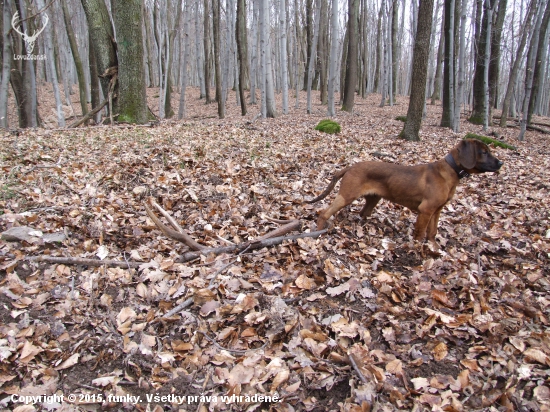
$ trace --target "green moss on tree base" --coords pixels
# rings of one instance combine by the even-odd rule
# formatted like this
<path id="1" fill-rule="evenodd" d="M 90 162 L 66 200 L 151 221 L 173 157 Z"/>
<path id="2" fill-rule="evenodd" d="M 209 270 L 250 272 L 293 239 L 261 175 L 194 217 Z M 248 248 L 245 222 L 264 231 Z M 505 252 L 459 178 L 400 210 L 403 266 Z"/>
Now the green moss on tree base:
<path id="1" fill-rule="evenodd" d="M 468 117 L 468 122 L 478 125 L 483 125 L 483 116 L 475 114 L 471 114 L 473 115 L 469 118 Z"/>
<path id="2" fill-rule="evenodd" d="M 479 135 L 472 133 L 467 133 L 465 137 L 463 138 L 468 139 L 476 139 L 488 145 L 492 145 L 496 147 L 499 147 L 504 148 L 510 150 L 517 150 L 517 148 L 504 142 L 491 138 L 487 136 Z"/>
<path id="3" fill-rule="evenodd" d="M 341 126 L 336 122 L 332 120 L 328 119 L 323 119 L 325 120 L 321 120 L 315 128 L 315 130 L 318 130 L 326 133 L 333 134 L 339 133 L 341 130 Z"/>
<path id="4" fill-rule="evenodd" d="M 406 122 L 407 118 L 407 116 L 399 116 L 395 117 L 395 120 L 402 121 L 402 122 Z"/>

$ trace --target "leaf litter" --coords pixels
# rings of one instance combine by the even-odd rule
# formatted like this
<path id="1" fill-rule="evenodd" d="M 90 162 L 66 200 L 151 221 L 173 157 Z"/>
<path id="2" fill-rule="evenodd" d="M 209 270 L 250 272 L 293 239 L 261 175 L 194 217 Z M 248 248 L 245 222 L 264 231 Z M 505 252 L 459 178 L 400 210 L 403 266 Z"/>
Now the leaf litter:
<path id="1" fill-rule="evenodd" d="M 303 219 L 306 231 L 315 231 L 316 212 L 334 197 L 334 193 L 318 205 L 301 204 L 323 191 L 335 171 L 362 159 L 415 165 L 442 158 L 461 136 L 438 126 L 440 106 L 429 106 L 419 144 L 397 139 L 402 123 L 392 119 L 406 112 L 407 100 L 399 97 L 394 107 L 378 108 L 378 96 L 357 100 L 355 114 L 337 113 L 343 132 L 329 136 L 313 129 L 325 116 L 323 106 L 316 105 L 312 116 L 293 108 L 289 115 L 266 120 L 241 117 L 232 103 L 224 120 L 215 119 L 215 106 L 189 99 L 187 121 L 166 121 L 151 127 L 95 127 L 61 131 L 40 129 L 3 133 L 0 232 L 19 230 L 22 238 L 1 240 L 0 250 L 0 404 L 22 410 L 64 410 L 62 404 L 36 405 L 11 404 L 10 395 L 82 394 L 78 410 L 101 410 L 120 406 L 142 410 L 261 410 L 285 411 L 446 410 L 548 410 L 550 406 L 549 260 L 550 242 L 548 137 L 531 131 L 523 143 L 514 142 L 515 129 L 498 130 L 504 140 L 515 143 L 519 150 L 491 149 L 505 164 L 501 172 L 463 179 L 441 217 L 438 238 L 440 252 L 410 244 L 415 215 L 401 206 L 382 201 L 368 220 L 359 219 L 360 201 L 345 209 L 333 219 L 334 230 L 328 234 L 234 255 L 203 256 L 187 263 L 177 260 L 189 248 L 161 233 L 145 212 L 144 201 L 151 196 L 202 246 L 217 247 L 251 241 L 280 226 L 274 220 Z M 29 261 L 30 256 L 43 256 L 138 262 L 134 267 L 88 266 Z M 112 402 L 130 395 L 142 397 L 139 405 Z M 462 122 L 463 131 L 480 133 L 479 127 Z M 275 394 L 280 402 L 263 402 L 261 397 Z M 188 396 L 183 404 L 168 395 Z M 157 396 L 149 406 L 145 394 Z"/>

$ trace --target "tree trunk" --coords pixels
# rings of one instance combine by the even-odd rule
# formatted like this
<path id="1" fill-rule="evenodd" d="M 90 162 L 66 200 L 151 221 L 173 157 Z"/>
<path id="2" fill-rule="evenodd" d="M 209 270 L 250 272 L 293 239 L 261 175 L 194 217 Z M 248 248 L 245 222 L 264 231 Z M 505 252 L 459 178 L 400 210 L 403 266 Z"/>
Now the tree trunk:
<path id="1" fill-rule="evenodd" d="M 536 102 L 542 91 L 542 85 L 543 75 L 542 71 L 543 63 L 546 60 L 547 38 L 548 29 L 550 17 L 550 3 L 547 3 L 541 24 L 536 54 L 535 63 L 533 74 L 533 80 L 532 89 L 529 101 L 527 121 L 527 124 L 530 125 L 532 120 L 532 116 L 535 110 Z"/>
<path id="2" fill-rule="evenodd" d="M 445 50 L 443 84 L 443 109 L 440 127 L 446 127 L 453 128 L 454 114 L 453 116 L 454 106 L 454 24 L 454 0 L 445 0 Z"/>
<path id="3" fill-rule="evenodd" d="M 96 61 L 95 56 L 95 50 L 93 46 L 93 43 L 90 32 L 88 32 L 88 42 L 89 48 L 88 53 L 89 59 L 90 81 L 90 86 L 91 104 L 92 110 L 96 108 L 100 105 L 101 101 L 100 92 L 101 94 L 100 80 Z M 94 122 L 98 125 L 101 121 L 101 111 L 98 111 L 94 116 Z"/>
<path id="4" fill-rule="evenodd" d="M 483 79 L 484 102 L 483 106 L 484 110 L 483 117 L 483 131 L 487 132 L 490 121 L 490 97 L 489 70 L 491 55 L 491 39 L 493 23 L 493 8 L 496 4 L 496 2 L 491 5 L 490 0 L 486 0 L 486 4 L 488 7 L 486 11 L 487 15 L 487 25 L 485 47 L 485 55 Z"/>
<path id="5" fill-rule="evenodd" d="M 520 122 L 520 132 L 517 138 L 520 142 L 524 140 L 524 135 L 526 131 L 527 123 L 529 101 L 531 97 L 534 75 L 534 70 L 536 62 L 538 43 L 539 42 L 540 30 L 543 18 L 540 12 L 536 18 L 536 24 L 531 39 L 526 64 L 525 89 L 522 107 L 522 110 Z"/>
<path id="6" fill-rule="evenodd" d="M 221 120 L 225 117 L 225 102 L 222 95 L 221 73 L 220 62 L 220 0 L 212 0 L 213 20 L 214 51 L 214 62 L 215 76 L 216 98 L 218 109 L 218 115 Z"/>
<path id="7" fill-rule="evenodd" d="M 185 6 L 184 23 L 182 40 L 183 44 L 183 60 L 181 64 L 181 86 L 179 106 L 178 113 L 178 118 L 179 120 L 183 119 L 186 115 L 186 89 L 188 84 L 189 74 L 188 76 L 189 54 L 190 45 L 189 42 L 189 26 L 190 12 L 189 1 L 186 1 Z"/>
<path id="8" fill-rule="evenodd" d="M 203 9 L 204 17 L 204 35 L 203 39 L 204 45 L 204 76 L 205 92 L 206 104 L 210 104 L 212 101 L 210 94 L 210 86 L 209 88 L 211 74 L 210 73 L 210 19 L 209 0 L 204 0 L 204 11 Z"/>
<path id="9" fill-rule="evenodd" d="M 394 102 L 397 91 L 397 85 L 398 63 L 399 65 L 398 56 L 398 30 L 399 26 L 398 17 L 398 6 L 399 0 L 392 0 L 393 3 L 392 8 L 391 35 L 391 81 L 392 87 L 391 100 L 392 104 Z"/>
<path id="10" fill-rule="evenodd" d="M 320 7 L 319 0 L 316 4 L 315 17 L 314 36 L 313 34 L 312 52 L 308 64 L 308 73 L 307 80 L 308 78 L 307 91 L 307 113 L 310 114 L 312 113 L 311 104 L 311 95 L 313 78 L 314 76 L 315 62 L 317 58 L 316 53 L 317 49 L 317 45 L 319 34 Z"/>
<path id="11" fill-rule="evenodd" d="M 537 8 L 536 5 L 536 1 L 532 1 L 522 26 L 523 28 L 520 41 L 515 58 L 511 67 L 505 95 L 503 102 L 500 123 L 500 127 L 506 127 L 506 124 L 510 108 L 513 93 L 519 73 L 522 57 L 527 41 L 528 36 L 531 32 L 531 27 L 533 23 L 533 16 Z"/>
<path id="12" fill-rule="evenodd" d="M 335 103 L 334 96 L 337 79 L 337 67 L 338 45 L 338 0 L 332 0 L 331 29 L 331 41 L 330 60 L 328 84 L 328 116 L 333 117 L 335 116 Z"/>
<path id="13" fill-rule="evenodd" d="M 427 71 L 429 56 L 430 45 L 433 7 L 434 0 L 420 0 L 418 19 L 413 55 L 412 77 L 414 80 L 411 86 L 411 93 L 406 121 L 402 132 L 401 137 L 407 140 L 416 141 L 420 140 L 419 134 L 422 118 L 426 93 Z"/>
<path id="14" fill-rule="evenodd" d="M 34 65 L 32 60 L 25 59 L 17 62 L 12 61 L 12 66 L 10 79 L 16 100 L 18 110 L 19 128 L 37 127 L 38 123 L 36 80 Z M 21 22 L 19 27 L 23 28 L 23 32 L 32 32 L 29 29 L 29 22 L 25 20 L 26 16 L 26 11 L 25 4 L 21 5 L 19 0 L 15 0 L 15 5 L 20 17 Z M 21 46 L 16 49 L 22 54 L 31 54 L 25 48 L 22 38 L 18 35 L 12 34 L 15 45 L 16 38 Z"/>
<path id="15" fill-rule="evenodd" d="M 357 54 L 358 42 L 358 12 L 359 0 L 348 0 L 348 10 L 349 15 L 348 24 L 348 47 L 346 63 L 346 76 L 344 88 L 343 105 L 341 110 L 352 113 L 354 105 L 355 92 L 357 81 L 357 74 L 358 58 Z"/>
<path id="16" fill-rule="evenodd" d="M 460 118 L 461 106 L 463 101 L 465 72 L 465 35 L 466 29 L 467 7 L 468 0 L 462 0 L 462 5 L 460 15 L 459 41 L 457 85 L 455 98 L 454 117 L 455 132 L 460 132 Z"/>
<path id="17" fill-rule="evenodd" d="M 306 59 L 305 68 L 304 85 L 303 90 L 307 90 L 308 81 L 309 73 L 308 67 L 311 57 L 312 53 L 313 31 L 313 0 L 305 0 L 306 4 L 306 25 L 305 29 L 306 33 Z"/>
<path id="18" fill-rule="evenodd" d="M 376 93 L 379 89 L 379 85 L 381 69 L 381 64 L 383 59 L 382 44 L 382 27 L 384 12 L 384 1 L 382 0 L 379 11 L 378 15 L 377 26 L 377 36 L 376 57 L 376 61 L 374 82 L 374 86 L 373 88 Z"/>
<path id="19" fill-rule="evenodd" d="M 89 31 L 93 46 L 98 74 L 99 74 L 101 87 L 105 98 L 109 95 L 109 84 L 112 76 L 113 68 L 118 66 L 116 51 L 114 41 L 114 34 L 107 8 L 103 0 L 81 0 L 86 16 Z"/>
<path id="20" fill-rule="evenodd" d="M 239 77 L 239 92 L 241 111 L 241 113 L 244 117 L 247 113 L 247 109 L 245 95 L 246 81 L 246 77 L 248 62 L 247 32 L 246 23 L 247 18 L 246 13 L 246 0 L 237 0 L 236 31 L 236 39 L 238 55 Z"/>
<path id="21" fill-rule="evenodd" d="M 486 42 L 490 37 L 487 33 L 487 29 L 489 25 L 488 16 L 493 7 L 495 0 L 485 0 L 484 5 L 484 10 L 481 28 L 479 31 L 479 39 L 476 44 L 475 69 L 473 87 L 473 112 L 468 120 L 472 123 L 482 125 L 484 121 L 484 117 L 486 112 L 485 103 L 485 90 L 484 86 L 485 72 L 485 62 L 488 62 L 490 57 L 486 55 L 490 50 L 490 46 L 488 49 Z"/>
<path id="22" fill-rule="evenodd" d="M 320 100 L 322 104 L 327 104 L 327 85 L 328 81 L 327 74 L 327 68 L 328 62 L 327 58 L 328 48 L 328 23 L 329 19 L 328 10 L 328 0 L 320 0 L 321 4 L 319 33 L 318 46 L 318 52 L 319 72 L 320 76 L 319 80 L 320 86 Z"/>
<path id="23" fill-rule="evenodd" d="M 438 48 L 436 69 L 435 73 L 434 88 L 431 98 L 431 104 L 435 105 L 436 100 L 440 100 L 441 96 L 442 69 L 444 61 L 445 35 L 445 20 L 443 17 L 441 27 L 441 31 Z"/>
<path id="24" fill-rule="evenodd" d="M 389 62 L 388 53 L 389 54 L 387 41 L 383 41 L 383 45 L 382 78 L 382 83 L 381 98 L 380 107 L 384 107 L 386 103 L 387 98 L 388 84 L 388 60 Z M 383 11 L 383 15 L 381 29 L 381 33 L 379 33 L 379 37 L 384 36 L 387 30 L 386 8 L 386 4 L 385 0 L 382 0 Z"/>
<path id="25" fill-rule="evenodd" d="M 259 0 L 260 6 L 260 46 L 261 60 L 262 82 L 262 117 L 276 117 L 273 78 L 273 73 L 271 61 L 271 51 L 268 28 L 270 20 L 269 13 L 269 4 L 268 0 Z"/>
<path id="26" fill-rule="evenodd" d="M 505 18 L 508 0 L 500 0 L 498 6 L 498 10 L 494 27 L 492 31 L 491 46 L 490 56 L 491 56 L 489 67 L 489 107 L 491 108 L 496 107 L 498 98 L 498 89 L 500 70 L 501 43 L 503 26 Z"/>
<path id="27" fill-rule="evenodd" d="M 44 37 L 45 53 L 47 57 L 47 63 L 50 73 L 50 79 L 52 83 L 52 87 L 54 94 L 57 116 L 57 127 L 65 127 L 65 121 L 62 102 L 60 93 L 58 80 L 54 61 L 53 42 L 52 34 L 50 25 L 46 25 L 44 31 Z M 45 8 L 44 0 L 37 0 L 36 4 L 39 10 L 41 10 Z"/>
<path id="28" fill-rule="evenodd" d="M 288 114 L 288 73 L 287 50 L 287 30 L 286 9 L 284 0 L 279 0 L 279 20 L 280 40 L 281 68 L 281 74 L 282 96 L 282 100 L 283 106 L 282 110 L 283 114 Z"/>
<path id="29" fill-rule="evenodd" d="M 119 65 L 118 71 L 119 89 L 119 94 L 117 106 L 118 122 L 143 124 L 149 122 L 149 116 L 146 98 L 146 90 L 143 43 L 141 26 L 143 21 L 143 12 L 141 0 L 113 0 L 113 19 L 117 34 L 117 50 Z"/>
<path id="30" fill-rule="evenodd" d="M 11 29 L 11 22 L 10 18 L 11 14 L 11 6 L 9 0 L 3 0 L 2 5 L 2 66 L 0 86 L 0 128 L 6 129 L 9 127 L 7 114 L 8 102 L 8 95 L 10 79 L 10 69 L 12 62 L 12 52 L 11 41 L 9 37 L 9 33 Z"/>
<path id="31" fill-rule="evenodd" d="M 87 83 L 85 78 L 84 69 L 80 55 L 75 35 L 71 23 L 71 17 L 65 0 L 61 0 L 61 5 L 68 38 L 76 69 L 79 86 L 80 106 L 81 104 L 82 115 L 84 116 L 88 113 L 87 100 Z"/>

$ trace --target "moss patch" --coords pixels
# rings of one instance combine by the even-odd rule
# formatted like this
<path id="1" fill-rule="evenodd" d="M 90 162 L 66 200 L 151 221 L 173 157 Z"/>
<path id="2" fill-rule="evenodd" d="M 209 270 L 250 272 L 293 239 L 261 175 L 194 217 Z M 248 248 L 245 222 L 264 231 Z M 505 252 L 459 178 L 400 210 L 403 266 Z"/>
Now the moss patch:
<path id="1" fill-rule="evenodd" d="M 407 118 L 407 116 L 399 116 L 395 117 L 395 120 L 402 121 L 402 122 L 406 122 Z"/>
<path id="2" fill-rule="evenodd" d="M 315 128 L 315 130 L 318 130 L 327 133 L 332 134 L 339 133 L 341 130 L 341 126 L 336 122 L 332 120 L 328 119 L 323 119 L 325 120 L 321 120 Z"/>
<path id="3" fill-rule="evenodd" d="M 463 138 L 468 139 L 476 139 L 488 145 L 492 145 L 496 147 L 499 147 L 511 150 L 517 150 L 517 148 L 504 142 L 491 138 L 487 136 L 479 135 L 472 133 L 467 133 L 465 137 Z"/>

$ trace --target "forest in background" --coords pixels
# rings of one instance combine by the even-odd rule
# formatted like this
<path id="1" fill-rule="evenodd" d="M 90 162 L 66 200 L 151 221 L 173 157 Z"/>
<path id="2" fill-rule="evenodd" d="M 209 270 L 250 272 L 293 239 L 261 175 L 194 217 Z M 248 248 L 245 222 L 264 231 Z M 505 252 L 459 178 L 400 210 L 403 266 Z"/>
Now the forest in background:
<path id="1" fill-rule="evenodd" d="M 432 103 L 443 98 L 442 125 L 458 131 L 460 113 L 466 114 L 472 122 L 492 126 L 494 108 L 503 113 L 497 121 L 504 127 L 508 118 L 521 123 L 520 140 L 533 113 L 547 116 L 550 108 L 550 87 L 548 41 L 549 4 L 542 0 L 426 0 L 419 1 L 396 0 L 274 0 L 244 0 L 136 1 L 71 0 L 45 1 L 3 0 L 2 81 L 0 87 L 0 125 L 7 127 L 9 83 L 15 97 L 19 127 L 38 126 L 57 127 L 74 126 L 76 118 L 104 106 L 102 111 L 86 119 L 142 123 L 158 118 L 185 117 L 186 87 L 200 87 L 200 96 L 206 103 L 217 102 L 219 116 L 223 118 L 226 105 L 239 105 L 244 115 L 252 104 L 258 104 L 263 118 L 287 113 L 289 105 L 299 105 L 295 90 L 307 90 L 306 109 L 310 113 L 312 100 L 327 104 L 327 115 L 335 116 L 335 105 L 341 105 L 343 110 L 352 111 L 355 99 L 373 93 L 381 94 L 381 105 L 394 103 L 396 95 L 411 95 L 411 105 L 408 122 L 416 121 L 418 130 L 426 96 Z M 37 84 L 50 83 L 56 102 L 56 113 L 41 113 L 37 103 Z M 158 99 L 153 107 L 146 107 L 146 87 L 159 87 Z M 80 108 L 71 104 L 70 93 L 80 92 Z M 282 95 L 282 104 L 276 107 L 274 93 Z M 180 92 L 178 102 L 171 96 L 174 91 Z M 240 91 L 230 99 L 229 90 Z M 418 131 L 404 137 L 418 138 Z"/>

